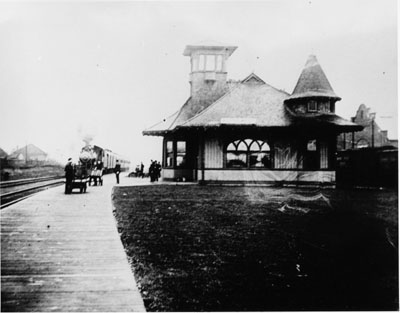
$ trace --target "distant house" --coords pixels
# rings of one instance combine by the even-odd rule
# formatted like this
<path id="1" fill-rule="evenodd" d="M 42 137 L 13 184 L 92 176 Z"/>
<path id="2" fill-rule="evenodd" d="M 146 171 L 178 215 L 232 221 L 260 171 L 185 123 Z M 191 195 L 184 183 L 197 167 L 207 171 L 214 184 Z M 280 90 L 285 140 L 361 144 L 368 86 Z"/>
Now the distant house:
<path id="1" fill-rule="evenodd" d="M 315 56 L 309 57 L 292 94 L 272 87 L 255 74 L 251 74 L 241 81 L 237 82 L 228 81 L 226 66 L 228 59 L 237 47 L 213 44 L 187 45 L 183 55 L 190 57 L 191 63 L 190 83 L 191 87 L 191 96 L 178 112 L 143 132 L 144 135 L 163 136 L 163 180 L 187 180 L 203 182 L 230 182 L 259 183 L 264 182 L 335 183 L 335 164 L 336 138 L 341 133 L 361 130 L 363 127 L 335 115 L 335 104 L 341 98 L 336 95 Z"/>
<path id="2" fill-rule="evenodd" d="M 390 146 L 397 147 L 397 140 L 391 140 L 388 138 L 388 134 L 387 130 L 382 130 L 375 120 L 375 113 L 372 113 L 370 108 L 368 108 L 365 104 L 361 104 L 358 109 L 355 116 L 351 120 L 355 123 L 364 127 L 361 131 L 349 133 L 344 133 L 338 137 L 338 150 L 355 149 L 365 148 L 370 147 L 379 147 Z"/>
<path id="3" fill-rule="evenodd" d="M 6 159 L 8 155 L 4 150 L 0 148 L 0 160 L 5 160 Z"/>
<path id="4" fill-rule="evenodd" d="M 398 139 L 389 139 L 389 144 L 395 148 L 398 148 Z"/>
<path id="5" fill-rule="evenodd" d="M 13 152 L 8 156 L 8 160 L 11 161 L 20 163 L 25 162 L 42 161 L 46 161 L 47 159 L 47 155 L 44 151 L 32 144 L 29 144 L 26 146 L 18 149 Z"/>

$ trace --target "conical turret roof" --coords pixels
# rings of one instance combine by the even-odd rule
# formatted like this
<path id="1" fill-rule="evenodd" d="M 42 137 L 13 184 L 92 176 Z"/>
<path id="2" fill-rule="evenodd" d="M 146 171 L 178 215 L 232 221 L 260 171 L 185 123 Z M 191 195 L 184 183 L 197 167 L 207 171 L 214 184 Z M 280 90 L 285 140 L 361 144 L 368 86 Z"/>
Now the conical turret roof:
<path id="1" fill-rule="evenodd" d="M 342 99 L 336 95 L 332 88 L 315 55 L 310 55 L 301 74 L 292 94 L 288 99 L 294 99 L 314 97 L 324 97 L 333 98 L 337 100 Z"/>

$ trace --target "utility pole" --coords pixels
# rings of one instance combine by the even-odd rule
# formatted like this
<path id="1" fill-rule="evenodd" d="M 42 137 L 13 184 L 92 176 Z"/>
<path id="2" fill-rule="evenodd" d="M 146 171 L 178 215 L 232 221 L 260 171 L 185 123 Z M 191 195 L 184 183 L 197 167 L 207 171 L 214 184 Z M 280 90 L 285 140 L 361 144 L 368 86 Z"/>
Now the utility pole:
<path id="1" fill-rule="evenodd" d="M 26 154 L 25 157 L 25 162 L 27 165 L 28 161 L 28 146 L 26 142 L 25 150 Z"/>
<path id="2" fill-rule="evenodd" d="M 371 147 L 374 148 L 374 139 L 375 141 L 374 134 L 374 122 L 376 113 L 372 113 L 370 114 L 371 120 L 372 133 L 371 137 L 372 137 Z"/>

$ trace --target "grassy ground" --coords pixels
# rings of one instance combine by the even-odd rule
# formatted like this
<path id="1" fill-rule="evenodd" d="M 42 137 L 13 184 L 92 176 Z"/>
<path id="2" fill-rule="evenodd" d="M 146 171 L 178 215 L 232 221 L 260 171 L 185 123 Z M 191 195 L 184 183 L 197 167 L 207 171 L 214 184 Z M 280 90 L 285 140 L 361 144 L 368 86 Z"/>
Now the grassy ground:
<path id="1" fill-rule="evenodd" d="M 132 264 L 147 310 L 152 311 L 214 311 L 329 310 L 398 310 L 397 191 L 357 191 L 323 190 L 325 198 L 319 197 L 319 190 L 304 190 L 285 188 L 152 185 L 154 186 L 121 187 L 114 189 L 115 214 L 122 240 Z"/>
<path id="2" fill-rule="evenodd" d="M 37 167 L 23 168 L 6 168 L 1 170 L 1 181 L 12 180 L 16 180 L 21 179 L 32 178 L 48 176 L 63 176 L 65 175 L 63 166 L 35 166 Z"/>

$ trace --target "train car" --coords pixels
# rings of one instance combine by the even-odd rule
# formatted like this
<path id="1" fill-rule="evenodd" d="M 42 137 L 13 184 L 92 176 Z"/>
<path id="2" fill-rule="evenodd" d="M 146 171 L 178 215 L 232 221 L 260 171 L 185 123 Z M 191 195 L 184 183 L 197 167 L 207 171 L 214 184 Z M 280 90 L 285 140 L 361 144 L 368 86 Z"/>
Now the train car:
<path id="1" fill-rule="evenodd" d="M 384 147 L 366 148 L 340 151 L 337 153 L 336 174 L 338 186 L 356 186 L 397 188 L 398 186 L 398 150 L 390 147 Z"/>

